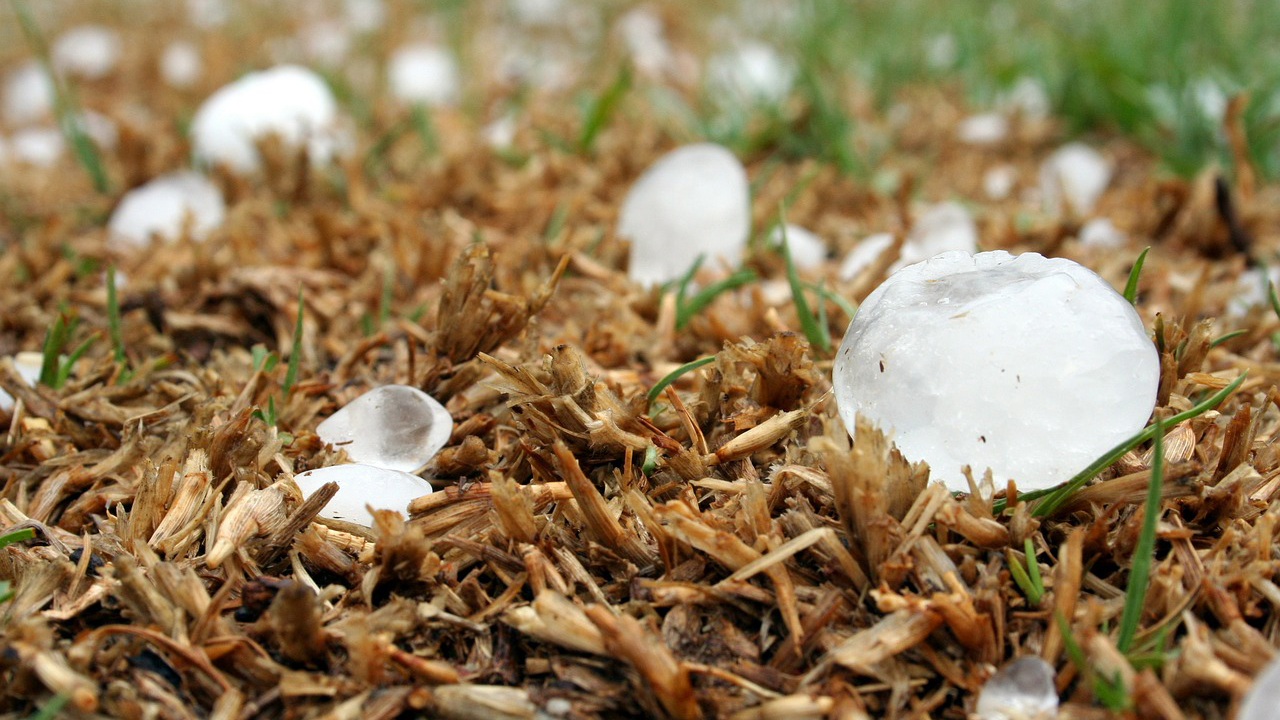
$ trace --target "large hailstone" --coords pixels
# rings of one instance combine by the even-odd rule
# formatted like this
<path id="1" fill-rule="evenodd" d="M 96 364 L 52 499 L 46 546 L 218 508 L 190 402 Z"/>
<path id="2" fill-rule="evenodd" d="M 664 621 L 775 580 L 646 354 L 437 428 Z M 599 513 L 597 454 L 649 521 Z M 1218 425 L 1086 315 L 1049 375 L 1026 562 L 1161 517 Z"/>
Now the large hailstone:
<path id="1" fill-rule="evenodd" d="M 411 473 L 421 468 L 448 442 L 453 426 L 452 418 L 441 404 L 419 389 L 403 385 L 387 385 L 370 390 L 344 406 L 317 426 L 316 432 L 322 441 L 344 449 L 353 462 Z"/>
<path id="2" fill-rule="evenodd" d="M 376 510 L 392 510 L 407 515 L 409 502 L 417 498 L 431 493 L 433 489 L 427 481 L 415 475 L 397 470 L 352 463 L 311 470 L 297 475 L 294 479 L 305 497 L 309 497 L 330 481 L 338 483 L 338 491 L 319 513 L 320 517 L 371 526 L 374 519 L 366 505 Z"/>
<path id="3" fill-rule="evenodd" d="M 710 143 L 699 143 L 680 147 L 664 155 L 645 171 L 628 192 L 622 204 L 617 233 L 631 242 L 628 274 L 633 281 L 646 286 L 671 281 L 684 275 L 700 255 L 704 256 L 708 267 L 740 265 L 750 226 L 749 187 L 745 169 L 735 156 L 722 146 Z"/>
<path id="4" fill-rule="evenodd" d="M 397 99 L 411 104 L 448 105 L 456 102 L 460 94 L 461 81 L 457 63 L 447 49 L 431 44 L 419 44 L 402 47 L 396 51 L 389 60 L 388 77 L 391 92 Z"/>
<path id="5" fill-rule="evenodd" d="M 1086 215 L 1091 211 L 1111 179 L 1111 164 L 1096 150 L 1082 143 L 1070 143 L 1055 151 L 1040 167 L 1040 186 L 1046 207 L 1053 211 L 1067 210 L 1078 215 Z"/>
<path id="6" fill-rule="evenodd" d="M 225 204 L 220 191 L 211 181 L 196 173 L 185 171 L 160 176 L 126 193 L 113 212 L 108 223 L 108 233 L 112 240 L 122 245 L 143 246 L 155 236 L 163 240 L 172 240 L 180 237 L 184 229 L 189 227 L 192 239 L 202 239 L 222 222 L 225 215 Z"/>
<path id="7" fill-rule="evenodd" d="M 213 93 L 197 110 L 191 124 L 193 151 L 197 160 L 211 164 L 222 163 L 239 172 L 253 172 L 260 165 L 255 141 L 273 134 L 289 146 L 307 145 L 312 161 L 325 162 L 335 154 L 341 142 L 336 101 L 319 75 L 301 66 L 283 65 L 268 70 L 249 73 Z"/>
<path id="8" fill-rule="evenodd" d="M 1154 406 L 1159 376 L 1158 355 L 1133 307 L 1099 276 L 1070 260 L 997 251 L 981 253 L 948 252 L 895 273 L 865 300 L 846 333 L 834 365 L 833 378 L 840 415 L 851 432 L 859 412 L 886 430 L 908 460 L 929 462 L 933 476 L 954 491 L 969 490 L 961 468 L 970 464 L 976 477 L 991 467 L 998 488 L 1012 478 L 1023 491 L 1060 485 L 1109 449 L 1142 429 Z"/>

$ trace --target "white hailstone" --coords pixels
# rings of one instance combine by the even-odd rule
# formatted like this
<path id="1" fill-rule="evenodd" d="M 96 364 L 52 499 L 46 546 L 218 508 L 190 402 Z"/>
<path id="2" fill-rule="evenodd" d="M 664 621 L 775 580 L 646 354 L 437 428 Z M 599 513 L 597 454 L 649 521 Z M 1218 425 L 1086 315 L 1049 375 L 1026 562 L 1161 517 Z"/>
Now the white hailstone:
<path id="1" fill-rule="evenodd" d="M 925 39 L 925 58 L 928 65 L 935 70 L 945 69 L 953 67 L 958 57 L 958 47 L 955 37 L 949 33 L 940 33 Z"/>
<path id="2" fill-rule="evenodd" d="M 992 145 L 1000 142 L 1008 136 L 1009 126 L 1007 118 L 1000 113 L 990 112 L 970 116 L 963 119 L 957 127 L 957 137 L 961 142 L 973 145 Z"/>
<path id="3" fill-rule="evenodd" d="M 83 110 L 76 117 L 80 130 L 100 149 L 109 150 L 114 149 L 118 141 L 118 132 L 115 122 L 107 116 L 91 110 Z"/>
<path id="4" fill-rule="evenodd" d="M 1070 260 L 998 251 L 979 253 L 949 252 L 896 272 L 864 301 L 845 335 L 832 371 L 839 412 L 852 433 L 859 413 L 889 433 L 906 458 L 929 463 L 932 478 L 941 480 L 953 491 L 969 490 L 961 466 L 970 465 L 976 478 L 991 467 L 997 487 L 1012 478 L 1023 491 L 1053 487 L 1069 479 L 1096 458 L 1142 428 L 1153 408 L 1159 379 L 1158 355 L 1133 307 L 1098 275 Z"/>
<path id="5" fill-rule="evenodd" d="M 960 203 L 949 201 L 932 205 L 917 217 L 903 244 L 900 257 L 891 267 L 889 271 L 895 271 L 908 265 L 925 260 L 943 252 L 954 251 L 974 252 L 977 248 L 977 228 L 969 211 Z"/>
<path id="6" fill-rule="evenodd" d="M 852 280 L 866 268 L 873 264 L 893 242 L 894 236 L 890 233 L 876 233 L 865 238 L 852 248 L 844 258 L 839 269 L 838 275 L 841 280 L 848 281 Z"/>
<path id="7" fill-rule="evenodd" d="M 1206 119 L 1216 124 L 1221 124 L 1225 117 L 1228 100 L 1228 96 L 1219 83 L 1212 78 L 1207 76 L 1198 78 L 1191 82 L 1188 89 L 1195 104 Z"/>
<path id="8" fill-rule="evenodd" d="M 28 385 L 33 387 L 38 383 L 43 363 L 43 354 L 38 352 L 19 352 L 13 356 L 14 366 L 22 380 Z M 14 406 L 14 398 L 4 390 L 0 388 L 0 412 L 11 412 Z"/>
<path id="9" fill-rule="evenodd" d="M 343 449 L 354 462 L 408 472 L 419 470 L 447 443 L 453 428 L 452 418 L 441 404 L 421 390 L 406 385 L 387 385 L 372 389 L 344 406 L 317 426 L 316 433 L 322 441 Z"/>
<path id="10" fill-rule="evenodd" d="M 1123 246 L 1126 241 L 1125 235 L 1113 225 L 1109 218 L 1093 218 L 1085 223 L 1081 228 L 1078 234 L 1079 242 L 1085 246 L 1104 248 L 1115 248 Z"/>
<path id="11" fill-rule="evenodd" d="M 516 131 L 516 119 L 513 113 L 507 113 L 485 125 L 481 130 L 481 134 L 487 144 L 494 149 L 503 149 L 510 148 L 514 143 Z"/>
<path id="12" fill-rule="evenodd" d="M 1056 690 L 1054 669 L 1046 661 L 1034 656 L 1025 656 L 1012 661 L 995 673 L 984 685 L 979 694 L 975 709 L 976 720 L 1051 720 L 1057 717 L 1059 698 Z"/>
<path id="13" fill-rule="evenodd" d="M 11 136 L 9 144 L 10 153 L 14 160 L 35 167 L 51 167 L 62 157 L 65 147 L 65 143 L 62 133 L 55 128 L 39 126 L 24 128 Z"/>
<path id="14" fill-rule="evenodd" d="M 99 25 L 81 25 L 69 29 L 61 34 L 54 42 L 51 48 L 51 57 L 55 68 L 62 72 L 90 80 L 105 77 L 115 69 L 122 51 L 122 44 L 117 32 Z"/>
<path id="15" fill-rule="evenodd" d="M 347 55 L 351 46 L 351 37 L 347 28 L 341 21 L 317 21 L 301 29 L 299 39 L 303 54 L 310 60 L 321 65 L 335 66 L 341 63 Z"/>
<path id="16" fill-rule="evenodd" d="M 1041 166 L 1039 176 L 1041 190 L 1047 208 L 1052 211 L 1066 211 L 1081 215 L 1089 213 L 1110 181 L 1111 173 L 1110 163 L 1096 150 L 1082 143 L 1068 143 L 1053 153 Z"/>
<path id="17" fill-rule="evenodd" d="M 671 50 L 665 38 L 662 19 L 648 7 L 637 7 L 628 11 L 619 18 L 616 24 L 617 32 L 621 37 L 633 64 L 640 73 L 652 77 L 659 76 L 666 72 L 674 63 Z"/>
<path id="18" fill-rule="evenodd" d="M 647 286 L 663 283 L 683 276 L 700 255 L 705 257 L 705 267 L 736 266 L 740 264 L 750 228 L 750 205 L 748 179 L 744 167 L 728 149 L 712 143 L 698 143 L 680 147 L 664 155 L 645 171 L 629 190 L 622 204 L 617 233 L 630 242 L 628 274 L 634 282 Z"/>
<path id="19" fill-rule="evenodd" d="M 179 89 L 189 88 L 197 82 L 202 72 L 203 61 L 195 45 L 186 41 L 176 41 L 166 47 L 160 59 L 160 73 L 167 84 L 174 88 Z"/>
<path id="20" fill-rule="evenodd" d="M 531 26 L 548 26 L 562 23 L 565 17 L 565 0 L 508 0 L 508 6 L 519 23 Z"/>
<path id="21" fill-rule="evenodd" d="M 343 13 L 353 31 L 360 32 L 370 32 L 378 29 L 383 25 L 385 18 L 385 7 L 382 0 L 343 0 Z"/>
<path id="22" fill-rule="evenodd" d="M 1010 88 L 1000 95 L 996 103 L 998 107 L 1018 112 L 1023 116 L 1030 119 L 1041 119 L 1048 115 L 1051 108 L 1048 93 L 1042 82 L 1037 79 L 1026 76 L 1020 76 Z"/>
<path id="23" fill-rule="evenodd" d="M 1269 304 L 1268 281 L 1280 291 L 1280 266 L 1276 266 L 1267 271 L 1256 267 L 1245 270 L 1236 281 L 1234 295 L 1227 304 L 1226 313 L 1229 317 L 1239 318 L 1245 316 L 1254 307 Z"/>
<path id="24" fill-rule="evenodd" d="M 827 244 L 817 235 L 803 227 L 787 222 L 785 226 L 787 244 L 794 267 L 800 270 L 807 270 L 817 268 L 827 259 Z M 783 241 L 782 226 L 775 225 L 769 234 L 769 243 L 780 247 Z"/>
<path id="25" fill-rule="evenodd" d="M 1003 200 L 1010 195 L 1016 182 L 1016 171 L 1013 166 L 1005 164 L 990 168 L 983 174 L 983 191 L 990 200 Z"/>
<path id="26" fill-rule="evenodd" d="M 1235 720 L 1274 720 L 1280 701 L 1280 655 L 1276 655 L 1264 667 L 1253 680 L 1239 707 Z"/>
<path id="27" fill-rule="evenodd" d="M 503 82 L 517 83 L 547 91 L 561 90 L 569 85 L 574 75 L 572 64 L 565 55 L 562 47 L 540 42 L 514 41 L 504 45 L 498 61 L 497 75 Z"/>
<path id="28" fill-rule="evenodd" d="M 771 46 L 757 42 L 746 42 L 730 51 L 716 55 L 708 61 L 706 70 L 709 87 L 718 95 L 717 99 L 729 105 L 746 103 L 752 104 L 777 105 L 785 100 L 791 89 L 795 76 L 794 64 L 782 57 Z"/>
<path id="29" fill-rule="evenodd" d="M 210 29 L 225 25 L 230 16 L 231 3 L 227 0 L 187 0 L 186 4 L 188 16 L 192 24 L 197 28 Z"/>
<path id="30" fill-rule="evenodd" d="M 113 212 L 107 225 L 109 238 L 119 246 L 144 246 L 154 237 L 164 240 L 173 240 L 182 236 L 184 228 L 188 228 L 193 239 L 202 239 L 222 222 L 225 216 L 225 203 L 218 187 L 204 177 L 194 172 L 182 171 L 158 177 L 126 193 Z"/>
<path id="31" fill-rule="evenodd" d="M 432 105 L 447 105 L 456 102 L 459 96 L 461 84 L 457 63 L 450 52 L 443 47 L 427 44 L 418 44 L 401 47 L 390 58 L 388 72 L 391 92 L 397 99 L 409 103 Z"/>
<path id="32" fill-rule="evenodd" d="M 373 517 L 367 506 L 377 510 L 393 510 L 407 516 L 409 503 L 415 499 L 431 493 L 433 489 L 426 480 L 406 472 L 363 464 L 349 463 L 303 472 L 293 479 L 307 499 L 328 482 L 338 483 L 338 491 L 319 513 L 320 517 L 368 526 L 373 525 Z"/>
<path id="33" fill-rule="evenodd" d="M 4 98 L 4 118 L 11 125 L 18 126 L 41 120 L 51 113 L 54 103 L 54 90 L 52 80 L 41 65 L 34 60 L 21 65 L 9 73 L 6 79 Z"/>
<path id="34" fill-rule="evenodd" d="M 268 70 L 249 73 L 213 93 L 196 111 L 191 126 L 193 153 L 198 161 L 210 164 L 222 163 L 239 172 L 252 172 L 259 167 L 256 139 L 274 134 L 287 145 L 296 146 L 306 143 L 313 162 L 326 163 L 338 150 L 340 133 L 336 100 L 319 75 L 301 66 L 283 65 Z"/>

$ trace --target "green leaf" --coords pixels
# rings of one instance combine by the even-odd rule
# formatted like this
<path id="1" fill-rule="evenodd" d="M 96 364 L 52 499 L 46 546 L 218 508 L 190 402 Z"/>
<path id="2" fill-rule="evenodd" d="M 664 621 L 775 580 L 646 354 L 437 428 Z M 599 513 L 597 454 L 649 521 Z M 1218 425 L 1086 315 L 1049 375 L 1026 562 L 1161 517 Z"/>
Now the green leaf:
<path id="1" fill-rule="evenodd" d="M 298 374 L 301 352 L 301 346 L 303 331 L 303 322 L 305 310 L 302 287 L 300 286 L 298 292 L 298 299 L 297 316 L 290 355 L 282 391 L 287 398 L 293 386 Z"/>
<path id="2" fill-rule="evenodd" d="M 34 714 L 27 720 L 51 720 L 57 716 L 70 699 L 69 693 L 57 693 Z"/>
<path id="3" fill-rule="evenodd" d="M 631 84 L 631 73 L 629 65 L 623 64 L 613 82 L 588 106 L 577 142 L 579 153 L 588 151 L 614 111 Z"/>
<path id="4" fill-rule="evenodd" d="M 71 330 L 64 314 L 60 311 L 46 333 L 43 345 L 41 370 L 38 381 L 41 384 L 55 389 L 59 386 L 57 381 L 59 364 L 59 356 L 69 337 Z"/>
<path id="5" fill-rule="evenodd" d="M 1033 542 L 1030 538 L 1024 538 L 1024 552 L 1026 560 L 1029 579 L 1036 591 L 1039 597 L 1043 597 L 1045 591 Z"/>
<path id="6" fill-rule="evenodd" d="M 646 449 L 644 459 L 641 468 L 641 473 L 646 476 L 651 475 L 656 468 L 657 462 L 657 450 L 656 446 L 651 444 Z"/>
<path id="7" fill-rule="evenodd" d="M 1236 337 L 1242 336 L 1249 331 L 1243 329 L 1224 334 L 1217 338 L 1210 343 L 1211 348 L 1217 347 L 1222 344 Z"/>
<path id="8" fill-rule="evenodd" d="M 1122 653 L 1127 653 L 1131 647 L 1143 609 L 1161 504 L 1161 494 L 1163 478 L 1163 439 L 1165 424 L 1158 419 L 1155 425 L 1154 442 L 1150 476 L 1142 526 L 1134 551 L 1117 642 L 1117 649 Z"/>
<path id="9" fill-rule="evenodd" d="M 856 308 L 848 301 L 830 289 L 825 288 L 823 283 L 814 284 L 812 283 L 804 283 L 805 288 L 813 291 L 826 300 L 835 304 L 846 316 L 850 321 L 856 316 Z"/>
<path id="10" fill-rule="evenodd" d="M 708 356 L 684 364 L 669 373 L 659 380 L 650 390 L 647 395 L 648 405 L 652 406 L 655 401 L 667 387 L 680 377 L 687 373 L 704 366 L 714 361 L 716 356 Z"/>
<path id="11" fill-rule="evenodd" d="M 1038 605 L 1042 597 L 1031 580 L 1027 572 L 1013 554 L 1012 550 L 1007 550 L 1006 561 L 1010 574 L 1031 605 Z"/>
<path id="12" fill-rule="evenodd" d="M 789 250 L 789 243 L 786 230 L 784 210 L 779 211 L 779 226 L 782 238 L 781 247 L 794 304 L 803 333 L 812 345 L 827 353 L 831 352 L 831 340 L 829 330 L 825 322 L 813 314 L 804 295 L 803 288 Z"/>
<path id="13" fill-rule="evenodd" d="M 118 385 L 127 382 L 129 375 L 128 362 L 122 337 L 121 324 L 121 317 L 117 293 L 115 268 L 113 264 L 108 267 L 106 276 L 107 296 L 107 314 L 109 335 L 112 343 L 114 359 L 120 370 L 117 380 Z"/>
<path id="14" fill-rule="evenodd" d="M 1123 296 L 1131 305 L 1136 304 L 1137 288 L 1139 278 L 1147 255 L 1150 249 L 1148 245 L 1139 255 L 1135 261 L 1128 278 L 1124 291 Z"/>
<path id="15" fill-rule="evenodd" d="M 0 537 L 0 549 L 14 543 L 29 540 L 35 537 L 35 528 L 27 527 L 6 534 Z"/>
<path id="16" fill-rule="evenodd" d="M 685 302 L 677 301 L 676 328 L 681 329 L 716 298 L 723 293 L 748 284 L 756 280 L 756 274 L 750 269 L 742 268 L 731 275 L 708 286 L 699 290 L 692 298 Z M 678 297 L 682 296 L 685 288 L 682 286 Z"/>
<path id="17" fill-rule="evenodd" d="M 93 344 L 99 338 L 96 334 L 88 337 L 68 355 L 60 360 L 57 375 L 55 387 L 61 388 L 66 382 L 74 365 Z"/>

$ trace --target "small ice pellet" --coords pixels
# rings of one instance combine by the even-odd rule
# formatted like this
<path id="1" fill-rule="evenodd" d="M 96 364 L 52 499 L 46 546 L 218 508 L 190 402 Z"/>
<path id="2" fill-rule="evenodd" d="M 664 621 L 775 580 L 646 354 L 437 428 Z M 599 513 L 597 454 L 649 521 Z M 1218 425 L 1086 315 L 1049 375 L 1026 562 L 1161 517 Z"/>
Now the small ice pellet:
<path id="1" fill-rule="evenodd" d="M 343 449 L 354 462 L 407 472 L 419 470 L 447 443 L 452 432 L 453 422 L 448 412 L 438 401 L 419 389 L 403 385 L 385 385 L 368 391 L 345 405 L 317 426 L 316 432 L 322 441 Z"/>

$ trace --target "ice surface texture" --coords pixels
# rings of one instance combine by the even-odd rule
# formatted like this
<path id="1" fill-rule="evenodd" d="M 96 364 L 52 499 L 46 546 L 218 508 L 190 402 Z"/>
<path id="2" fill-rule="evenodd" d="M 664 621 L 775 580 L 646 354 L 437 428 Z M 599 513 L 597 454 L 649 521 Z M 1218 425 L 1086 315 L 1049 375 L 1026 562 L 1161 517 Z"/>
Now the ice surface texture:
<path id="1" fill-rule="evenodd" d="M 374 509 L 393 510 L 406 515 L 409 503 L 414 499 L 431 493 L 433 489 L 425 479 L 402 471 L 354 463 L 333 466 L 309 471 L 297 475 L 294 479 L 305 497 L 309 497 L 327 482 L 338 482 L 339 490 L 320 512 L 320 517 L 371 526 L 374 520 L 366 505 Z"/>
<path id="2" fill-rule="evenodd" d="M 373 466 L 412 473 L 421 468 L 448 442 L 453 426 L 451 416 L 439 402 L 420 390 L 404 385 L 387 385 L 370 390 L 344 406 L 317 426 L 316 431 L 322 441 L 342 448 L 353 461 Z"/>
<path id="3" fill-rule="evenodd" d="M 1259 672 L 1241 703 L 1236 720 L 1274 720 L 1280 712 L 1280 656 L 1276 656 Z"/>
<path id="4" fill-rule="evenodd" d="M 182 171 L 158 177 L 126 193 L 112 214 L 108 224 L 109 234 L 114 242 L 123 245 L 143 246 L 155 235 L 164 240 L 172 240 L 181 236 L 184 227 L 188 227 L 193 239 L 201 239 L 221 223 L 225 215 L 225 203 L 217 186 L 199 174 L 187 171 Z"/>
<path id="5" fill-rule="evenodd" d="M 740 264 L 750 225 L 749 188 L 745 168 L 730 151 L 716 144 L 700 143 L 680 147 L 663 156 L 644 172 L 627 193 L 621 209 L 618 234 L 630 241 L 629 277 L 641 285 L 658 284 L 680 278 L 701 254 L 706 256 L 706 267 L 718 267 L 723 262 L 734 268 Z"/>
<path id="6" fill-rule="evenodd" d="M 980 692 L 974 713 L 978 720 L 1048 720 L 1057 716 L 1059 700 L 1055 685 L 1055 672 L 1050 665 L 1038 657 L 1028 656 L 1011 661 L 989 679 Z"/>
<path id="7" fill-rule="evenodd" d="M 1155 403 L 1159 371 L 1157 353 L 1134 309 L 1097 274 L 1071 261 L 1030 253 L 1016 256 L 999 251 L 982 253 L 948 252 L 896 272 L 865 300 L 844 337 L 832 372 L 838 406 L 846 426 L 852 430 L 856 412 L 865 415 L 890 434 L 908 460 L 929 462 L 933 477 L 957 492 L 969 490 L 960 468 L 970 464 L 977 479 L 990 466 L 998 488 L 1012 477 L 1022 491 L 1045 488 L 1064 482 L 1094 459 L 1143 427 Z"/>

